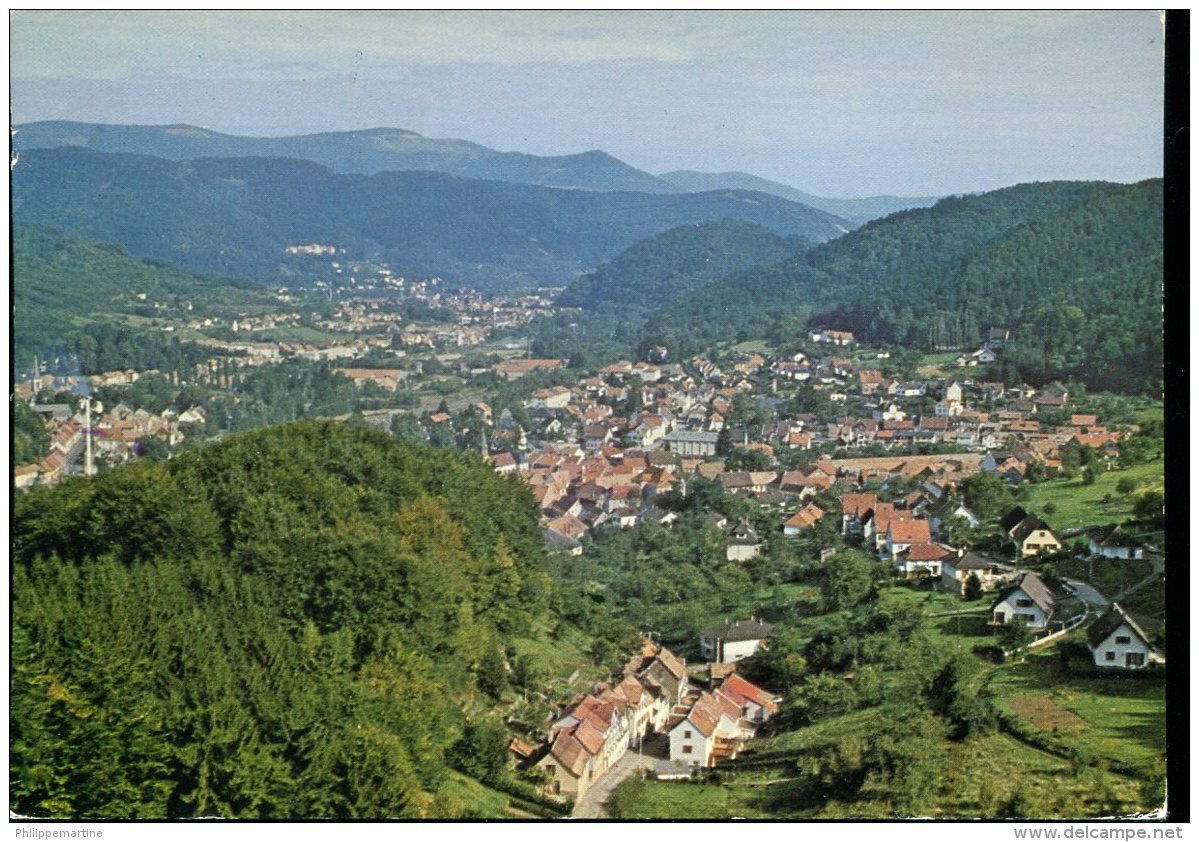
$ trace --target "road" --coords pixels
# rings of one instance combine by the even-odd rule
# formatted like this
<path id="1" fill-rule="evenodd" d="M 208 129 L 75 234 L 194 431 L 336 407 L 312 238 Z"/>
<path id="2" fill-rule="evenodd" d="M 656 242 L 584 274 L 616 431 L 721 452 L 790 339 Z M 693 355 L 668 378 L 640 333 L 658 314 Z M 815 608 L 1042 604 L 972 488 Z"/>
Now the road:
<path id="1" fill-rule="evenodd" d="M 669 737 L 665 734 L 655 734 L 645 740 L 642 752 L 631 749 L 593 784 L 588 789 L 574 807 L 571 817 L 578 819 L 593 819 L 606 817 L 602 807 L 619 784 L 643 768 L 666 774 L 687 771 L 687 767 L 669 760 Z"/>
<path id="2" fill-rule="evenodd" d="M 1083 602 L 1089 610 L 1100 614 L 1110 601 L 1092 586 L 1080 580 L 1067 578 L 1065 580 Z"/>

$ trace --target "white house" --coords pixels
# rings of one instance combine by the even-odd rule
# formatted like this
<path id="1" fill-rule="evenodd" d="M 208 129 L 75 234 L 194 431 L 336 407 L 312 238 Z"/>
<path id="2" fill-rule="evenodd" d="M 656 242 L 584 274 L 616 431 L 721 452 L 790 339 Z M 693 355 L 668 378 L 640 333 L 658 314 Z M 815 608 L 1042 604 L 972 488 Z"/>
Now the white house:
<path id="1" fill-rule="evenodd" d="M 754 734 L 752 727 L 741 727 L 741 707 L 730 697 L 717 690 L 716 693 L 702 693 L 685 715 L 670 731 L 670 759 L 694 766 L 714 766 L 717 760 L 735 757 L 743 742 Z"/>
<path id="2" fill-rule="evenodd" d="M 905 578 L 914 578 L 924 576 L 940 577 L 943 570 L 943 564 L 950 560 L 956 560 L 958 554 L 953 549 L 937 543 L 917 543 L 899 552 L 893 559 L 897 574 Z"/>
<path id="3" fill-rule="evenodd" d="M 772 625 L 752 617 L 748 620 L 735 620 L 709 630 L 700 636 L 700 650 L 702 657 L 711 662 L 726 663 L 737 661 L 750 656 L 762 648 L 771 633 Z"/>
<path id="4" fill-rule="evenodd" d="M 1027 572 L 1020 580 L 1015 587 L 1003 594 L 991 608 L 992 625 L 1007 625 L 1015 621 L 1022 621 L 1032 630 L 1044 629 L 1048 625 L 1056 606 L 1055 598 L 1049 588 L 1035 572 Z"/>
<path id="5" fill-rule="evenodd" d="M 691 708 L 686 716 L 670 730 L 670 758 L 690 765 L 707 767 L 711 765 L 715 746 L 715 736 L 717 721 L 707 706 L 700 706 L 698 703 Z"/>
<path id="6" fill-rule="evenodd" d="M 1088 643 L 1096 666 L 1109 668 L 1140 669 L 1151 663 L 1163 663 L 1165 659 L 1154 648 L 1143 626 L 1117 604 L 1113 603 L 1110 609 L 1087 630 Z"/>
<path id="7" fill-rule="evenodd" d="M 729 533 L 726 543 L 726 559 L 730 561 L 747 561 L 759 555 L 764 542 L 746 520 L 742 519 L 737 524 Z"/>
<path id="8" fill-rule="evenodd" d="M 928 516 L 931 529 L 939 535 L 942 524 L 951 517 L 958 517 L 965 521 L 968 527 L 972 529 L 979 526 L 981 519 L 960 501 L 954 498 L 945 498 L 929 510 Z"/>
<path id="9" fill-rule="evenodd" d="M 1100 527 L 1087 530 L 1089 541 L 1089 550 L 1091 554 L 1108 558 L 1125 559 L 1141 559 L 1144 555 L 1144 549 L 1141 543 L 1124 532 L 1120 525 Z"/>
<path id="10" fill-rule="evenodd" d="M 736 702 L 741 708 L 741 717 L 747 722 L 757 724 L 763 723 L 778 711 L 778 699 L 735 673 L 731 673 L 720 684 L 718 692 Z"/>

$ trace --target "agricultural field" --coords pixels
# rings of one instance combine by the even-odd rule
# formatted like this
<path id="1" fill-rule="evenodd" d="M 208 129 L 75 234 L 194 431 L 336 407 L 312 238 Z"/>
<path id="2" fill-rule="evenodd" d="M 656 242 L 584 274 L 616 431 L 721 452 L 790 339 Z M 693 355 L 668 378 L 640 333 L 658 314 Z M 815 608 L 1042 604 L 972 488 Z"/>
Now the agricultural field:
<path id="1" fill-rule="evenodd" d="M 962 352 L 958 351 L 948 351 L 936 353 L 927 353 L 922 356 L 916 368 L 917 376 L 924 378 L 941 378 L 950 376 L 952 372 L 958 368 L 955 361 Z"/>
<path id="2" fill-rule="evenodd" d="M 346 335 L 328 332 L 306 325 L 288 325 L 252 332 L 246 335 L 249 341 L 264 342 L 298 342 L 318 344 L 325 343 L 330 343 L 347 338 Z"/>
<path id="3" fill-rule="evenodd" d="M 905 784 L 868 777 L 845 794 L 812 794 L 802 777 L 815 768 L 829 769 L 868 750 L 872 738 L 914 714 L 909 702 L 889 701 L 762 736 L 733 764 L 720 767 L 700 782 L 630 780 L 620 785 L 608 807 L 613 818 L 779 818 L 796 819 L 895 818 L 899 797 L 914 806 L 901 814 L 936 817 L 1041 818 L 1127 815 L 1156 808 L 1165 747 L 1164 680 L 1111 677 L 1071 672 L 1062 665 L 1061 647 L 1084 639 L 1080 631 L 1059 644 L 1008 665 L 984 664 L 969 685 L 984 688 L 982 698 L 998 713 L 1018 721 L 1023 731 L 1013 734 L 997 720 L 956 739 L 949 729 L 935 730 L 927 745 L 929 760 L 913 771 L 915 796 Z M 915 605 L 925 614 L 924 630 L 942 647 L 955 646 L 965 653 L 994 641 L 985 613 L 993 594 L 973 603 L 932 591 L 891 586 L 880 593 L 880 606 Z M 808 635 L 839 615 L 805 618 L 804 631 Z M 824 773 L 822 780 L 836 780 L 835 773 Z M 899 795 L 895 787 L 907 788 L 908 796 Z"/>
<path id="4" fill-rule="evenodd" d="M 997 703 L 1058 743 L 1092 757 L 1133 764 L 1150 772 L 1161 764 L 1165 754 L 1165 680 L 1163 675 L 1149 676 L 1115 675 L 1111 677 L 1073 674 L 1063 665 L 1056 646 L 1047 651 L 1026 656 L 1021 663 L 997 671 L 988 686 Z M 1077 641 L 1084 639 L 1081 633 L 1068 639 Z"/>
<path id="5" fill-rule="evenodd" d="M 1021 504 L 1027 510 L 1038 513 L 1057 530 L 1071 529 L 1122 522 L 1132 518 L 1135 498 L 1147 491 L 1164 491 L 1164 461 L 1160 457 L 1127 469 L 1101 472 L 1092 485 L 1085 485 L 1081 478 L 1067 479 L 1061 478 L 1027 486 L 1028 496 Z M 1137 483 L 1133 493 L 1125 495 L 1116 490 L 1117 483 L 1124 478 L 1131 478 Z M 1047 503 L 1053 503 L 1052 514 L 1046 512 Z"/>

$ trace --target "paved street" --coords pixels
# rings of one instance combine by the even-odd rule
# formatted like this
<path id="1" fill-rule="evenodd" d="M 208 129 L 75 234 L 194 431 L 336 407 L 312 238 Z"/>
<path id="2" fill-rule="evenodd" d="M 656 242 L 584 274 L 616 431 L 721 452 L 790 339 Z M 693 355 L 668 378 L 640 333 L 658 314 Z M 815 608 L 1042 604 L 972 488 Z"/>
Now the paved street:
<path id="1" fill-rule="evenodd" d="M 623 781 L 643 768 L 665 774 L 685 772 L 688 767 L 669 760 L 669 737 L 664 734 L 655 734 L 645 740 L 642 753 L 632 748 L 612 767 L 593 784 L 576 804 L 571 818 L 592 819 L 605 817 L 603 806 L 615 788 Z"/>
<path id="2" fill-rule="evenodd" d="M 1077 595 L 1087 607 L 1087 609 L 1100 614 L 1109 602 L 1100 592 L 1090 585 L 1082 581 L 1075 579 L 1064 579 L 1075 591 Z"/>

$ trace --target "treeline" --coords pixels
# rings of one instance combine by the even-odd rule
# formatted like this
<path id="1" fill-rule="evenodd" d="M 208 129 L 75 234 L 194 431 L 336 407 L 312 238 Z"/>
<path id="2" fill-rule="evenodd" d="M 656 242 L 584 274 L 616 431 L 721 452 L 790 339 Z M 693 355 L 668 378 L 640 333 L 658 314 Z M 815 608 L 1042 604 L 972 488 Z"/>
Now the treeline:
<path id="1" fill-rule="evenodd" d="M 50 441 L 50 436 L 42 417 L 31 409 L 29 404 L 22 399 L 14 396 L 12 400 L 12 412 L 11 416 L 12 430 L 12 457 L 14 466 L 19 466 L 40 460 L 46 454 Z"/>
<path id="2" fill-rule="evenodd" d="M 645 193 L 555 189 L 525 184 L 467 179 L 429 171 L 382 172 L 369 176 L 337 174 L 309 161 L 277 158 L 206 158 L 185 162 L 62 148 L 27 151 L 13 174 L 13 213 L 16 220 L 55 226 L 75 235 L 115 242 L 139 256 L 167 260 L 198 272 L 243 277 L 269 284 L 311 280 L 314 272 L 329 272 L 327 261 L 303 255 L 287 255 L 284 248 L 299 243 L 329 243 L 345 250 L 345 260 L 381 259 L 396 273 L 412 277 L 436 275 L 499 291 L 556 283 L 609 259 L 639 240 L 677 226 L 734 217 L 818 241 L 839 235 L 845 224 L 834 215 L 761 193 Z"/>
<path id="3" fill-rule="evenodd" d="M 132 369 L 138 371 L 156 370 L 170 375 L 172 380 L 194 380 L 194 366 L 210 359 L 213 355 L 212 349 L 161 332 L 125 326 L 117 323 L 105 321 L 89 323 L 79 328 L 65 331 L 63 337 L 64 349 L 77 360 L 81 373 L 89 375 L 110 371 Z"/>
<path id="4" fill-rule="evenodd" d="M 462 817 L 474 810 L 457 795 L 448 770 L 496 753 L 494 729 L 466 728 L 506 685 L 505 642 L 548 613 L 555 597 L 543 564 L 535 509 L 524 487 L 499 477 L 477 458 L 400 444 L 383 433 L 310 422 L 241 435 L 159 465 L 145 463 L 26 494 L 14 502 L 10 786 L 12 808 L 20 814 L 57 817 Z"/>

